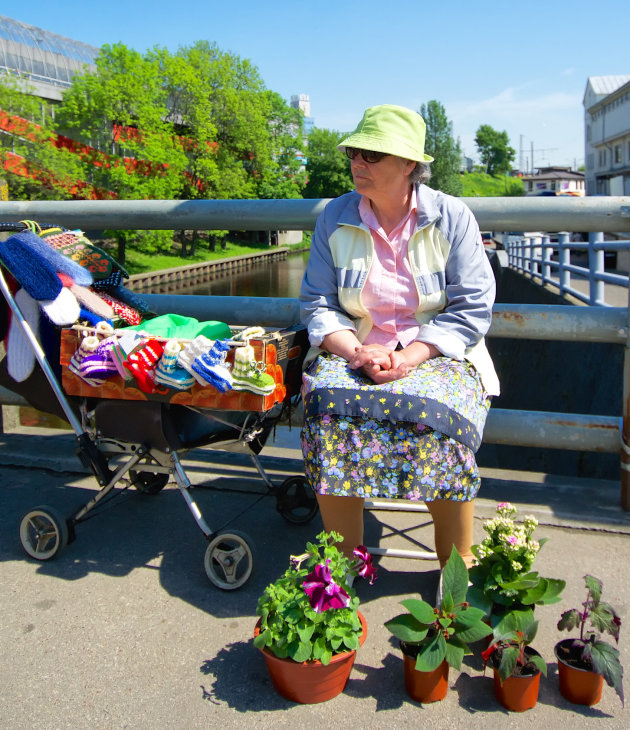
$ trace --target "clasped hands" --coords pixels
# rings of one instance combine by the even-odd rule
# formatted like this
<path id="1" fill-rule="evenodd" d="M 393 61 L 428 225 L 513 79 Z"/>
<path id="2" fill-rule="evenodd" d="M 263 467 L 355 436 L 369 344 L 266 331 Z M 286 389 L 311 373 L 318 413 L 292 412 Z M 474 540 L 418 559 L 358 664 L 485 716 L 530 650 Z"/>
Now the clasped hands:
<path id="1" fill-rule="evenodd" d="M 375 383 L 380 384 L 397 380 L 406 376 L 418 363 L 410 360 L 409 353 L 404 350 L 394 350 L 378 344 L 370 344 L 357 346 L 354 353 L 348 361 L 350 368 L 361 372 Z"/>

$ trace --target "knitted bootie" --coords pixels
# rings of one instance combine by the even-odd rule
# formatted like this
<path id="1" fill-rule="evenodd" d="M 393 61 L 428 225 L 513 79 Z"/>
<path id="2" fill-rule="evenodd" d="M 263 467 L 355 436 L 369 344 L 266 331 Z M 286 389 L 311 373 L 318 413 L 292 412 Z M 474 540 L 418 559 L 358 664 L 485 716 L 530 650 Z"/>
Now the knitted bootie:
<path id="1" fill-rule="evenodd" d="M 150 394 L 155 392 L 154 372 L 157 363 L 163 354 L 164 346 L 157 340 L 149 340 L 144 347 L 131 354 L 123 364 L 126 369 L 133 375 L 140 390 L 145 393 Z"/>
<path id="2" fill-rule="evenodd" d="M 192 369 L 196 373 L 205 381 L 222 392 L 232 389 L 232 377 L 230 372 L 225 365 L 226 352 L 230 349 L 230 345 L 223 341 L 217 340 L 209 351 L 202 354 L 192 362 Z"/>
<path id="3" fill-rule="evenodd" d="M 69 370 L 89 384 L 95 386 L 101 385 L 105 380 L 101 378 L 92 378 L 84 374 L 81 370 L 81 365 L 84 359 L 89 356 L 94 354 L 99 344 L 98 338 L 93 335 L 84 338 L 72 357 L 68 366 Z"/>
<path id="4" fill-rule="evenodd" d="M 182 348 L 177 340 L 169 340 L 165 345 L 163 354 L 156 368 L 155 375 L 155 382 L 170 388 L 181 390 L 186 390 L 194 385 L 195 379 L 185 370 L 177 365 L 177 358 Z"/>
<path id="5" fill-rule="evenodd" d="M 244 345 L 246 346 L 236 348 L 234 352 L 234 363 L 232 371 L 233 388 L 236 390 L 246 390 L 261 395 L 268 395 L 274 392 L 276 386 L 273 377 L 264 371 L 264 363 L 256 363 L 254 355 L 254 351 L 251 345 Z"/>
<path id="6" fill-rule="evenodd" d="M 210 350 L 213 346 L 214 342 L 203 335 L 198 335 L 185 346 L 179 353 L 177 361 L 178 365 L 186 370 L 189 374 L 193 376 L 198 383 L 205 386 L 207 382 L 201 375 L 196 372 L 192 366 L 193 362 L 202 355 Z"/>
<path id="7" fill-rule="evenodd" d="M 248 327 L 235 334 L 232 339 L 248 343 L 250 339 L 255 339 L 265 335 L 266 333 L 265 328 L 258 326 L 251 326 L 253 327 Z"/>
<path id="8" fill-rule="evenodd" d="M 86 355 L 82 360 L 78 367 L 79 374 L 85 380 L 99 380 L 103 381 L 118 374 L 118 372 L 112 358 L 112 351 L 117 338 L 114 335 L 101 341 L 94 352 Z"/>
<path id="9" fill-rule="evenodd" d="M 143 347 L 146 341 L 140 334 L 134 331 L 126 332 L 119 336 L 112 350 L 112 358 L 120 376 L 125 380 L 133 380 L 132 374 L 124 367 L 124 363 L 130 355 Z"/>

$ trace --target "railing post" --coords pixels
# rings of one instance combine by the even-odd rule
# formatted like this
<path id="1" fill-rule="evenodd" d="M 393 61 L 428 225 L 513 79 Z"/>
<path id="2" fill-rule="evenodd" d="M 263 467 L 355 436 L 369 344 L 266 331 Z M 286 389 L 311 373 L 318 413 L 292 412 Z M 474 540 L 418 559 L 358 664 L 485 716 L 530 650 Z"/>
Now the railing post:
<path id="1" fill-rule="evenodd" d="M 549 236 L 542 236 L 542 286 L 549 284 L 551 280 L 551 265 L 550 265 L 552 254 L 552 247 Z"/>
<path id="2" fill-rule="evenodd" d="M 622 414 L 621 451 L 620 466 L 620 481 L 621 485 L 620 496 L 620 503 L 623 510 L 630 511 L 630 290 L 629 288 L 628 305 L 627 331 L 624 355 L 622 393 L 623 391 Z"/>
<path id="3" fill-rule="evenodd" d="M 560 294 L 564 295 L 566 291 L 570 288 L 571 282 L 571 275 L 568 267 L 570 264 L 570 234 L 562 232 L 558 236 L 558 273 Z"/>
<path id="4" fill-rule="evenodd" d="M 589 305 L 605 306 L 604 282 L 599 278 L 604 272 L 604 262 L 605 258 L 603 250 L 596 250 L 594 244 L 603 242 L 604 238 L 603 232 L 593 232 L 589 234 L 589 247 L 588 251 L 589 269 Z"/>

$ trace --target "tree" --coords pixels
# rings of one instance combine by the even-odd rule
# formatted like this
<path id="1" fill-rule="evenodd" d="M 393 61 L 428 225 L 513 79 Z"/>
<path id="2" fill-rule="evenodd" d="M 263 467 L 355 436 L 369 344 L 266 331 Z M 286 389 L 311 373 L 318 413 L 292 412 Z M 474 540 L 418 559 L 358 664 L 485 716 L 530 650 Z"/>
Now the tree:
<path id="1" fill-rule="evenodd" d="M 427 105 L 422 104 L 420 112 L 426 123 L 426 131 L 425 152 L 435 158 L 431 165 L 431 176 L 430 183 L 431 187 L 452 195 L 461 195 L 462 187 L 460 174 L 461 160 L 461 151 L 459 145 L 452 136 L 452 124 L 448 119 L 443 105 L 435 100 L 430 100 Z"/>
<path id="2" fill-rule="evenodd" d="M 476 133 L 475 142 L 480 154 L 481 159 L 486 168 L 486 172 L 491 175 L 508 173 L 516 156 L 516 152 L 513 148 L 509 146 L 509 139 L 506 131 L 499 132 L 486 124 L 479 127 Z"/>
<path id="3" fill-rule="evenodd" d="M 32 200 L 63 199 L 89 197 L 92 189 L 82 178 L 83 170 L 75 155 L 65 148 L 53 130 L 51 116 L 45 103 L 31 94 L 27 93 L 29 89 L 10 76 L 0 76 L 0 159 L 0 169 L 6 177 L 11 198 Z"/>
<path id="4" fill-rule="evenodd" d="M 308 181 L 304 190 L 304 196 L 308 198 L 334 198 L 353 189 L 354 185 L 351 174 L 349 160 L 336 148 L 345 135 L 339 132 L 318 128 L 313 128 L 308 138 L 306 174 Z"/>

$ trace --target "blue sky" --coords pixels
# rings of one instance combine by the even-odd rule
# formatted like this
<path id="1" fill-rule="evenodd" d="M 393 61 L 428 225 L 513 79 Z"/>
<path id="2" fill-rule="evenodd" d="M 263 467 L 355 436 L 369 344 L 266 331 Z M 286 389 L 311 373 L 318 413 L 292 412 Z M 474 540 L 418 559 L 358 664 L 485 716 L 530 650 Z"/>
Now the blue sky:
<path id="1" fill-rule="evenodd" d="M 173 50 L 206 39 L 256 65 L 266 86 L 289 100 L 293 94 L 309 94 L 315 125 L 346 132 L 355 126 L 367 106 L 390 102 L 419 110 L 420 105 L 434 99 L 442 103 L 466 154 L 476 159 L 475 132 L 481 123 L 506 131 L 522 165 L 531 164 L 532 145 L 535 166 L 583 164 L 583 98 L 588 76 L 630 74 L 628 50 L 629 0 L 573 0 L 566 2 L 531 0 L 526 3 L 492 0 L 314 0 L 310 2 L 245 0 L 131 0 L 124 4 L 67 0 L 32 0 L 0 11 L 10 17 L 96 46 L 121 42 L 140 52 L 157 45 Z"/>

